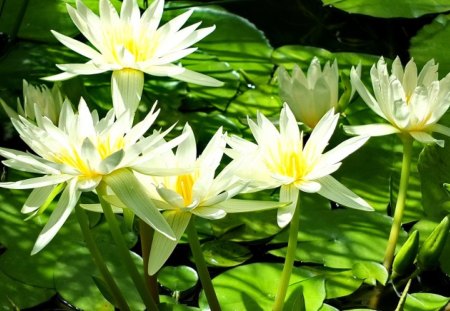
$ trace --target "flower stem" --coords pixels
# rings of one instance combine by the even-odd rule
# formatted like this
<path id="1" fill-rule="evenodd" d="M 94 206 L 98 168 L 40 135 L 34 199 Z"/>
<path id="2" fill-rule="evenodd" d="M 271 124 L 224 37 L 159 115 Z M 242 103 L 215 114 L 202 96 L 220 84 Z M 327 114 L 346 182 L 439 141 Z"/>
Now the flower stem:
<path id="1" fill-rule="evenodd" d="M 149 293 L 150 292 L 145 283 L 132 259 L 131 254 L 125 242 L 115 215 L 112 210 L 111 205 L 102 198 L 106 195 L 106 185 L 104 182 L 100 182 L 96 189 L 105 217 L 107 221 L 113 238 L 115 242 L 120 257 L 135 285 L 148 311 L 149 310 L 159 310 L 153 298 Z"/>
<path id="2" fill-rule="evenodd" d="M 396 246 L 401 228 L 402 220 L 404 212 L 405 203 L 407 190 L 409 182 L 409 177 L 411 164 L 412 150 L 413 141 L 412 137 L 408 135 L 403 135 L 405 136 L 400 136 L 402 140 L 403 144 L 403 156 L 399 189 L 397 200 L 395 208 L 393 221 L 386 250 L 383 264 L 387 270 L 390 271 L 392 264 L 394 256 Z"/>
<path id="3" fill-rule="evenodd" d="M 201 249 L 194 221 L 195 221 L 195 216 L 193 215 L 187 227 L 187 231 L 188 239 L 193 256 L 196 266 L 201 282 L 204 291 L 211 311 L 220 311 L 221 309 L 214 289 L 212 283 Z"/>
<path id="4" fill-rule="evenodd" d="M 397 306 L 395 310 L 395 311 L 399 311 L 403 310 L 403 306 L 406 300 L 407 296 L 412 280 L 412 278 L 410 278 L 407 283 L 404 289 L 400 298 Z"/>
<path id="5" fill-rule="evenodd" d="M 103 278 L 107 285 L 117 307 L 122 311 L 126 311 L 130 310 L 130 309 L 123 295 L 109 271 L 105 262 L 100 252 L 90 231 L 88 217 L 85 211 L 78 205 L 75 210 L 76 210 L 76 215 L 81 228 L 82 233 L 87 247 L 90 253 L 95 264 L 99 270 Z"/>
<path id="6" fill-rule="evenodd" d="M 288 242 L 287 251 L 284 265 L 277 293 L 275 298 L 275 302 L 272 309 L 274 311 L 281 311 L 283 308 L 285 298 L 289 284 L 290 277 L 292 272 L 295 258 L 295 254 L 297 246 L 297 237 L 299 228 L 300 204 L 300 197 L 299 195 L 294 214 L 290 223 L 290 228 Z"/>
<path id="7" fill-rule="evenodd" d="M 142 255 L 144 266 L 144 278 L 146 283 L 155 302 L 159 304 L 159 296 L 158 285 L 156 275 L 152 276 L 148 275 L 148 267 L 151 248 L 152 241 L 154 233 L 154 229 L 147 225 L 144 221 L 140 220 L 139 223 L 139 228 L 140 234 Z"/>

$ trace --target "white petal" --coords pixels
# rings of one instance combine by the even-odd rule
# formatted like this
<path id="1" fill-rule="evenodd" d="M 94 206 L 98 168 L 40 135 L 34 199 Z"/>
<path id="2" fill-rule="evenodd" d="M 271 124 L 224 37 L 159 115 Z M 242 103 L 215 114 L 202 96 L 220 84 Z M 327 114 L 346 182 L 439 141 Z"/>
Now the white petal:
<path id="1" fill-rule="evenodd" d="M 381 136 L 388 135 L 401 132 L 400 131 L 400 130 L 396 128 L 389 124 L 369 124 L 365 125 L 349 126 L 344 125 L 344 131 L 348 134 L 352 135 L 367 136 Z"/>
<path id="2" fill-rule="evenodd" d="M 164 264 L 172 253 L 182 236 L 191 218 L 191 214 L 187 212 L 173 211 L 167 211 L 163 213 L 164 217 L 173 230 L 176 239 L 174 240 L 169 239 L 163 235 L 156 231 L 153 238 L 149 259 L 148 270 L 148 275 L 153 275 L 159 271 L 159 270 Z"/>
<path id="3" fill-rule="evenodd" d="M 203 74 L 187 69 L 185 69 L 182 73 L 176 74 L 172 74 L 168 75 L 176 79 L 190 83 L 206 86 L 213 87 L 219 87 L 224 85 L 224 83 L 218 80 Z"/>
<path id="4" fill-rule="evenodd" d="M 429 134 L 425 132 L 420 132 L 416 131 L 418 132 L 409 132 L 412 137 L 416 140 L 424 144 L 436 144 L 441 147 L 444 147 L 444 141 L 442 140 L 438 140 L 434 138 Z"/>
<path id="5" fill-rule="evenodd" d="M 186 139 L 181 142 L 177 148 L 176 155 L 176 159 L 177 163 L 185 167 L 189 166 L 194 165 L 197 157 L 197 153 L 195 137 L 191 127 L 186 123 L 186 124 L 182 132 L 187 134 Z"/>
<path id="6" fill-rule="evenodd" d="M 220 203 L 220 207 L 227 213 L 237 213 L 250 212 L 267 210 L 272 209 L 284 207 L 285 203 L 281 202 L 268 201 L 254 200 L 230 199 Z"/>
<path id="7" fill-rule="evenodd" d="M 299 191 L 293 184 L 286 186 L 281 186 L 280 191 L 280 202 L 288 204 L 278 209 L 277 218 L 277 222 L 279 227 L 283 228 L 289 224 L 294 214 L 298 199 L 299 199 Z"/>
<path id="8" fill-rule="evenodd" d="M 317 180 L 322 185 L 318 193 L 328 199 L 342 205 L 352 208 L 364 210 L 368 211 L 372 211 L 373 209 L 367 202 L 358 196 L 331 176 L 327 176 Z"/>
<path id="9" fill-rule="evenodd" d="M 226 212 L 222 208 L 221 204 L 216 204 L 218 205 L 206 206 L 201 206 L 197 207 L 192 210 L 192 213 L 200 217 L 207 219 L 214 220 L 223 218 L 226 216 Z"/>
<path id="10" fill-rule="evenodd" d="M 72 38 L 59 33 L 55 31 L 51 30 L 52 34 L 64 45 L 76 52 L 88 58 L 93 59 L 101 58 L 103 56 L 102 55 L 91 47 L 79 41 Z"/>
<path id="11" fill-rule="evenodd" d="M 48 81 L 54 82 L 57 81 L 62 81 L 70 79 L 77 76 L 79 74 L 67 73 L 69 72 L 65 72 L 58 74 L 50 76 L 49 76 L 42 78 L 43 80 Z"/>
<path id="12" fill-rule="evenodd" d="M 129 170 L 122 169 L 102 178 L 105 182 L 113 191 L 121 201 L 141 219 L 156 230 L 170 239 L 174 240 L 175 238 L 173 231 L 159 212 L 157 208 L 148 195 L 143 187 L 136 178 Z"/>
<path id="13" fill-rule="evenodd" d="M 134 114 L 137 109 L 142 96 L 144 80 L 144 76 L 143 72 L 137 70 L 131 69 L 124 69 L 120 70 L 113 71 L 111 80 L 113 104 L 116 116 L 119 116 L 126 111 L 130 111 L 130 114 Z"/>
<path id="14" fill-rule="evenodd" d="M 20 181 L 12 182 L 4 182 L 0 183 L 0 188 L 17 189 L 28 189 L 39 188 L 59 184 L 68 181 L 74 177 L 70 175 L 66 175 L 60 174 L 62 175 L 52 175 L 33 178 L 28 179 Z"/>
<path id="15" fill-rule="evenodd" d="M 162 186 L 158 186 L 156 189 L 158 193 L 161 197 L 163 199 L 170 205 L 174 207 L 183 208 L 185 207 L 184 200 L 182 196 L 176 192 L 170 189 L 165 188 Z"/>
<path id="16" fill-rule="evenodd" d="M 346 140 L 331 150 L 327 152 L 321 157 L 320 162 L 316 165 L 321 167 L 334 164 L 339 162 L 345 158 L 349 155 L 357 150 L 363 145 L 365 144 L 370 137 L 364 137 L 358 136 L 360 137 L 353 137 Z"/>
<path id="17" fill-rule="evenodd" d="M 33 190 L 28 197 L 21 210 L 21 213 L 28 214 L 33 212 L 39 209 L 46 201 L 55 188 L 54 184 L 53 186 L 49 186 L 33 189 Z"/>
<path id="18" fill-rule="evenodd" d="M 328 144 L 331 137 L 336 127 L 339 118 L 339 114 L 334 114 L 334 109 L 332 108 L 322 117 L 315 127 L 313 131 L 307 141 L 304 148 L 304 152 L 308 159 L 312 160 L 316 158 L 321 155 Z"/>
<path id="19" fill-rule="evenodd" d="M 107 68 L 100 68 L 96 65 L 91 62 L 86 62 L 88 63 L 66 64 L 57 64 L 57 67 L 62 70 L 74 75 L 92 75 L 102 73 L 107 71 L 111 69 Z"/>
<path id="20" fill-rule="evenodd" d="M 37 253 L 49 243 L 53 238 L 62 226 L 68 217 L 78 201 L 80 194 L 75 187 L 75 181 L 72 181 L 67 185 L 62 194 L 55 209 L 51 215 L 47 223 L 39 235 L 31 253 L 32 256 Z"/>

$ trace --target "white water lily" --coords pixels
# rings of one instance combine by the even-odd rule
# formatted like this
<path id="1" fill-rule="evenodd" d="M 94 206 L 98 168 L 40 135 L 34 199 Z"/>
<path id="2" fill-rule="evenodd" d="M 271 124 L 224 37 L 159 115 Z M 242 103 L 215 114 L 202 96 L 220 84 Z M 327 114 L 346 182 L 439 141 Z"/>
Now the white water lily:
<path id="1" fill-rule="evenodd" d="M 280 89 L 279 91 L 282 101 L 287 103 L 298 121 L 303 123 L 312 129 L 316 126 L 320 119 L 332 108 L 338 110 L 340 105 L 339 90 L 339 76 L 338 65 L 336 59 L 330 66 L 330 62 L 326 62 L 322 70 L 320 62 L 318 58 L 314 56 L 306 73 L 306 75 L 298 65 L 295 65 L 290 76 L 285 67 L 280 67 L 278 73 L 279 85 Z M 346 90 L 350 93 L 349 98 L 351 98 L 354 91 Z M 360 70 L 360 65 L 356 70 Z"/>
<path id="2" fill-rule="evenodd" d="M 299 191 L 319 194 L 342 205 L 357 209 L 372 210 L 369 204 L 339 182 L 330 175 L 339 168 L 343 159 L 363 145 L 369 139 L 365 137 L 353 137 L 343 142 L 334 148 L 324 153 L 329 140 L 333 133 L 338 121 L 339 114 L 335 114 L 333 109 L 326 113 L 318 123 L 305 144 L 303 142 L 303 132 L 300 133 L 295 117 L 286 103 L 281 111 L 279 123 L 280 131 L 262 114 L 258 113 L 256 123 L 249 119 L 249 125 L 257 143 L 253 143 L 233 135 L 227 143 L 233 148 L 227 153 L 239 163 L 240 169 L 237 171 L 242 178 L 249 181 L 254 190 L 280 187 L 280 202 L 291 202 L 291 204 L 278 209 L 278 224 L 282 227 L 286 226 L 291 220 L 297 203 Z"/>
<path id="3" fill-rule="evenodd" d="M 100 0 L 98 17 L 79 0 L 76 1 L 76 9 L 67 4 L 68 12 L 73 22 L 93 47 L 52 30 L 55 36 L 61 43 L 78 53 L 90 59 L 87 63 L 79 64 L 61 64 L 57 65 L 64 73 L 45 78 L 52 81 L 67 79 L 79 75 L 87 75 L 96 74 L 108 71 L 113 71 L 112 80 L 113 103 L 117 115 L 128 109 L 134 112 L 138 105 L 143 91 L 144 73 L 156 76 L 167 76 L 184 81 L 209 86 L 221 86 L 222 82 L 205 75 L 184 68 L 173 63 L 197 50 L 191 46 L 212 32 L 216 26 L 198 29 L 201 22 L 182 28 L 193 11 L 188 11 L 174 18 L 164 25 L 158 28 L 163 14 L 164 0 L 155 0 L 141 16 L 137 0 L 124 0 L 121 7 L 120 16 L 109 0 Z"/>
<path id="4" fill-rule="evenodd" d="M 37 114 L 48 117 L 53 123 L 57 123 L 63 102 L 63 97 L 59 87 L 56 83 L 50 91 L 46 85 L 34 86 L 23 80 L 23 106 L 18 98 L 17 111 L 8 106 L 4 101 L 0 99 L 0 103 L 7 114 L 11 118 L 16 118 L 20 115 L 30 120 L 35 121 Z"/>
<path id="5" fill-rule="evenodd" d="M 416 140 L 422 143 L 436 143 L 441 146 L 445 143 L 430 136 L 433 131 L 450 136 L 450 128 L 437 123 L 450 106 L 450 74 L 439 81 L 438 76 L 438 65 L 432 60 L 428 61 L 418 75 L 416 63 L 411 59 L 404 69 L 398 57 L 393 62 L 390 75 L 385 61 L 382 56 L 377 64 L 371 67 L 371 78 L 374 95 L 371 94 L 353 70 L 351 72 L 351 82 L 367 105 L 378 115 L 390 123 L 372 124 L 356 126 L 344 126 L 344 130 L 348 133 L 357 135 L 380 136 L 398 133 L 410 135 Z"/>
<path id="6" fill-rule="evenodd" d="M 172 168 L 188 169 L 188 173 L 176 176 L 158 177 L 153 177 L 142 175 L 138 176 L 141 182 L 147 185 L 156 205 L 162 210 L 165 218 L 172 228 L 176 237 L 176 242 L 157 232 L 154 235 L 150 254 L 148 271 L 150 275 L 155 274 L 166 261 L 174 249 L 189 223 L 193 215 L 209 219 L 217 219 L 222 218 L 228 213 L 255 211 L 278 207 L 280 203 L 276 202 L 241 200 L 231 198 L 243 190 L 246 185 L 237 177 L 233 167 L 229 166 L 225 167 L 220 173 L 216 175 L 217 169 L 221 161 L 225 148 L 226 143 L 221 128 L 217 131 L 198 158 L 195 138 L 190 126 L 186 125 L 183 131 L 188 137 L 177 147 L 176 153 L 169 151 L 160 157 L 161 165 Z"/>
<path id="7" fill-rule="evenodd" d="M 23 206 L 22 212 L 33 215 L 42 212 L 48 205 L 48 201 L 53 199 L 61 190 L 62 193 L 56 207 L 35 243 L 32 254 L 37 253 L 50 242 L 75 207 L 82 192 L 93 191 L 101 182 L 106 184 L 124 204 L 140 218 L 158 231 L 170 238 L 174 238 L 172 230 L 148 197 L 133 174 L 134 170 L 150 173 L 148 166 L 152 159 L 177 145 L 185 137 L 181 136 L 167 143 L 162 139 L 167 132 L 161 133 L 157 132 L 146 138 L 141 137 L 153 123 L 158 114 L 154 107 L 142 121 L 132 126 L 133 120 L 127 112 L 116 119 L 113 109 L 101 120 L 95 111 L 91 113 L 82 98 L 78 107 L 78 113 L 74 113 L 68 101 L 63 104 L 58 125 L 53 124 L 49 118 L 36 114 L 36 124 L 20 116 L 12 121 L 21 138 L 35 154 L 0 147 L 0 155 L 6 158 L 2 163 L 7 166 L 18 170 L 45 175 L 24 180 L 0 183 L 0 187 L 14 189 L 34 189 Z"/>

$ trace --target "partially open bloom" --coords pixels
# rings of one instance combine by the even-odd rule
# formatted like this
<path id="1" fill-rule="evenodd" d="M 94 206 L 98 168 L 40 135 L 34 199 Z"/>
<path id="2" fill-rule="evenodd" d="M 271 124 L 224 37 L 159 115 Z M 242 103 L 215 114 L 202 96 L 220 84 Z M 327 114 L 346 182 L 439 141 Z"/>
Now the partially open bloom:
<path id="1" fill-rule="evenodd" d="M 55 84 L 51 90 L 45 85 L 36 86 L 30 85 L 27 81 L 23 80 L 23 106 L 18 98 L 17 111 L 8 106 L 4 101 L 0 99 L 0 103 L 7 114 L 11 118 L 16 118 L 20 115 L 30 120 L 35 121 L 37 114 L 48 117 L 53 123 L 57 123 L 63 102 L 63 97 L 57 84 Z"/>
<path id="2" fill-rule="evenodd" d="M 174 231 L 177 240 L 173 241 L 156 231 L 154 236 L 150 255 L 148 272 L 152 275 L 156 273 L 169 257 L 185 230 L 192 216 L 196 215 L 203 218 L 214 219 L 222 218 L 229 212 L 245 212 L 257 210 L 262 210 L 279 206 L 279 202 L 270 202 L 230 199 L 243 189 L 246 185 L 237 177 L 233 167 L 229 166 L 225 167 L 217 176 L 216 172 L 224 152 L 226 143 L 221 128 L 217 131 L 198 158 L 195 138 L 190 126 L 186 125 L 183 131 L 188 137 L 178 146 L 175 154 L 170 150 L 160 157 L 161 165 L 170 168 L 181 168 L 188 173 L 175 176 L 159 177 L 153 177 L 142 175 L 138 177 L 142 183 L 147 185 L 156 205 L 163 211 L 163 215 Z"/>
<path id="3" fill-rule="evenodd" d="M 119 99 L 114 102 L 117 116 L 128 109 L 134 112 L 139 103 L 143 89 L 144 73 L 156 76 L 167 76 L 184 81 L 209 86 L 218 86 L 223 85 L 220 81 L 199 73 L 192 71 L 172 63 L 194 52 L 196 48 L 189 47 L 214 31 L 214 26 L 198 29 L 200 23 L 196 23 L 182 29 L 181 28 L 193 12 L 189 11 L 178 16 L 159 28 L 164 6 L 164 0 L 155 0 L 141 16 L 137 0 L 123 0 L 120 16 L 108 0 L 100 0 L 99 9 L 100 15 L 96 15 L 79 0 L 77 0 L 77 9 L 67 5 L 69 15 L 82 34 L 83 34 L 95 48 L 54 31 L 52 32 L 58 40 L 69 48 L 90 59 L 86 64 L 63 64 L 57 65 L 64 73 L 45 78 L 49 80 L 59 80 L 71 78 L 77 75 L 96 74 L 113 70 L 112 83 L 113 98 Z M 116 94 L 122 95 L 117 98 Z"/>
<path id="4" fill-rule="evenodd" d="M 303 123 L 312 129 L 316 126 L 320 119 L 332 108 L 338 111 L 340 98 L 338 93 L 339 87 L 339 73 L 336 59 L 331 65 L 327 61 L 322 70 L 319 59 L 315 57 L 313 58 L 306 74 L 302 70 L 298 65 L 295 65 L 290 76 L 285 67 L 280 67 L 278 75 L 280 90 L 280 96 L 283 102 L 287 103 L 298 121 Z"/>
<path id="5" fill-rule="evenodd" d="M 22 212 L 33 215 L 41 212 L 58 193 L 63 191 L 57 205 L 39 236 L 32 251 L 32 255 L 48 244 L 63 224 L 75 206 L 82 192 L 93 191 L 100 182 L 105 182 L 127 207 L 148 224 L 172 239 L 173 232 L 151 201 L 144 199 L 148 196 L 141 195 L 144 191 L 134 176 L 132 170 L 148 172 L 148 164 L 154 157 L 179 143 L 184 138 L 181 136 L 165 144 L 163 137 L 165 133 L 156 132 L 147 138 L 142 137 L 153 123 L 158 114 L 153 108 L 143 121 L 132 127 L 133 121 L 129 114 L 123 114 L 116 119 L 113 109 L 101 120 L 95 111 L 91 113 L 82 99 L 78 108 L 78 113 L 74 113 L 68 101 L 63 104 L 58 125 L 53 124 L 49 118 L 36 114 L 36 124 L 20 116 L 12 121 L 22 139 L 36 154 L 4 148 L 0 148 L 0 155 L 6 158 L 3 162 L 6 166 L 23 171 L 45 175 L 20 181 L 0 183 L 0 187 L 15 189 L 34 189 L 23 206 Z"/>
<path id="6" fill-rule="evenodd" d="M 228 142 L 232 149 L 228 154 L 240 163 L 239 176 L 248 181 L 254 190 L 280 187 L 280 202 L 291 202 L 291 204 L 278 209 L 278 223 L 282 228 L 291 221 L 298 198 L 299 190 L 304 192 L 317 193 L 331 200 L 348 207 L 367 210 L 373 209 L 367 203 L 331 176 L 341 165 L 341 160 L 359 148 L 367 141 L 368 137 L 353 137 L 343 142 L 331 150 L 323 153 L 338 122 L 339 114 L 335 114 L 333 109 L 326 113 L 318 123 L 305 144 L 303 142 L 303 132 L 300 132 L 295 118 L 289 107 L 285 104 L 281 112 L 279 121 L 280 131 L 262 114 L 258 114 L 256 123 L 249 119 L 249 125 L 257 144 L 248 141 L 233 135 Z"/>
<path id="7" fill-rule="evenodd" d="M 372 124 L 356 126 L 344 126 L 345 131 L 351 134 L 373 136 L 379 136 L 397 133 L 405 133 L 412 136 L 416 140 L 423 143 L 436 143 L 442 147 L 445 142 L 433 138 L 430 133 L 435 132 L 450 136 L 450 128 L 437 123 L 447 110 L 450 105 L 450 74 L 441 80 L 438 79 L 438 65 L 432 60 L 426 63 L 418 75 L 416 65 L 412 58 L 404 69 L 398 57 L 394 60 L 390 74 L 382 56 L 377 64 L 372 66 L 371 73 L 372 86 L 374 95 L 369 92 L 352 68 L 351 79 L 352 83 L 366 104 L 378 115 L 390 123 L 388 124 Z"/>

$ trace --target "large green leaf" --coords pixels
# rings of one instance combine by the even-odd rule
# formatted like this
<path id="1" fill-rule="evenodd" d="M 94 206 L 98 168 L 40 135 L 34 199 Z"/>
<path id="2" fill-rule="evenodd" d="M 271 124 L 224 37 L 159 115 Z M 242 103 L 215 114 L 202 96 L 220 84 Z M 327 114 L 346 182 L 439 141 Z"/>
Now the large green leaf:
<path id="1" fill-rule="evenodd" d="M 253 310 L 257 311 L 268 310 L 272 307 L 282 269 L 282 264 L 258 263 L 241 266 L 228 270 L 213 279 L 213 284 L 223 311 L 240 310 Z M 299 283 L 317 275 L 315 272 L 302 268 L 294 268 L 293 272 L 290 279 L 290 285 L 288 291 L 288 296 L 292 291 L 296 289 Z M 204 311 L 207 307 L 207 302 L 203 292 L 199 301 L 200 308 Z M 317 287 L 312 281 L 309 286 Z"/>
<path id="2" fill-rule="evenodd" d="M 420 155 L 418 167 L 420 173 L 422 188 L 422 198 L 424 211 L 427 216 L 437 219 L 441 219 L 450 212 L 450 197 L 448 191 L 443 187 L 444 183 L 450 183 L 450 139 L 445 138 L 445 147 L 443 148 L 436 145 L 427 146 Z"/>
<path id="3" fill-rule="evenodd" d="M 22 309 L 33 307 L 50 299 L 56 292 L 52 289 L 31 286 L 19 281 L 9 277 L 0 271 L 0 310 L 5 311 L 11 310 Z"/>
<path id="4" fill-rule="evenodd" d="M 450 4 L 445 0 L 436 0 L 432 1 L 426 0 L 398 0 L 394 2 L 387 0 L 380 0 L 376 1 L 370 0 L 321 0 L 326 5 L 331 5 L 350 13 L 357 13 L 377 17 L 387 18 L 398 17 L 405 17 L 409 18 L 418 17 L 426 14 L 444 12 L 450 10 Z"/>
<path id="5" fill-rule="evenodd" d="M 229 267 L 236 266 L 243 263 L 252 257 L 251 251 L 246 247 L 237 243 L 228 241 L 220 240 L 214 240 L 204 243 L 201 245 L 203 256 L 208 265 L 215 267 Z"/>
<path id="6" fill-rule="evenodd" d="M 416 293 L 412 294 L 408 294 L 404 307 L 404 311 L 437 311 L 442 309 L 450 300 L 450 298 L 435 294 L 431 293 Z"/>
<path id="7" fill-rule="evenodd" d="M 66 3 L 75 6 L 75 0 L 46 0 L 34 1 L 17 0 L 13 1 L 3 1 L 2 14 L 0 21 L 0 31 L 10 33 L 17 26 L 16 23 L 19 23 L 20 11 L 23 5 L 29 4 L 25 8 L 25 13 L 21 21 L 18 36 L 19 38 L 37 41 L 46 41 L 44 42 L 57 41 L 49 30 L 55 30 L 69 36 L 74 36 L 80 32 L 73 23 L 67 12 Z M 98 13 L 98 0 L 84 0 L 83 3 Z M 111 1 L 116 7 L 120 7 L 120 2 L 116 0 Z"/>
<path id="8" fill-rule="evenodd" d="M 369 212 L 347 209 L 330 210 L 320 209 L 312 209 L 304 212 L 300 220 L 299 244 L 296 253 L 296 259 L 300 261 L 316 263 L 322 264 L 328 267 L 339 268 L 352 268 L 358 261 L 369 261 L 382 262 L 391 225 L 391 218 L 380 214 L 376 212 Z M 271 254 L 284 257 L 286 248 L 271 250 Z M 285 230 L 281 235 L 276 238 L 275 242 L 287 241 L 287 234 Z M 402 243 L 406 235 L 403 231 L 399 242 Z"/>
<path id="9" fill-rule="evenodd" d="M 450 39 L 450 15 L 439 15 L 429 24 L 424 26 L 411 40 L 409 51 L 411 55 L 417 63 L 422 65 L 432 59 L 439 63 L 440 76 L 442 77 L 450 71 L 450 58 L 443 47 Z"/>

